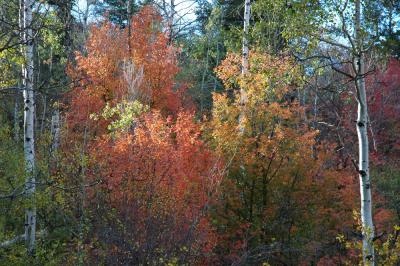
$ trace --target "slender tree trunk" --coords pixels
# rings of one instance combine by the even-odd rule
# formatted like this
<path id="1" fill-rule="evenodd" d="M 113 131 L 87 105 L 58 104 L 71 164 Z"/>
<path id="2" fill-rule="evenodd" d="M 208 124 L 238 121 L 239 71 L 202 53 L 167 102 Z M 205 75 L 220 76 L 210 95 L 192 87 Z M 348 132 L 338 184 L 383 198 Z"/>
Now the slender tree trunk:
<path id="1" fill-rule="evenodd" d="M 18 91 L 15 99 L 14 108 L 14 140 L 16 143 L 19 142 L 19 131 L 20 127 L 19 122 L 19 99 L 19 91 Z"/>
<path id="2" fill-rule="evenodd" d="M 219 59 L 220 55 L 219 46 L 219 40 L 217 41 L 216 50 L 216 65 L 215 67 L 219 66 Z M 217 85 L 217 81 L 219 81 L 214 77 L 213 93 L 214 92 L 216 92 Z"/>
<path id="3" fill-rule="evenodd" d="M 131 53 L 131 28 L 132 10 L 132 0 L 128 0 L 127 3 L 127 18 L 128 36 L 128 49 L 130 55 Z"/>
<path id="4" fill-rule="evenodd" d="M 250 0 L 245 0 L 244 15 L 243 34 L 242 53 L 242 74 L 243 74 L 247 73 L 248 69 L 249 62 L 249 52 L 248 35 L 249 31 L 250 15 Z"/>
<path id="5" fill-rule="evenodd" d="M 47 107 L 47 98 L 45 94 L 42 98 L 43 100 L 43 108 L 41 120 L 40 127 L 40 135 L 42 135 L 44 129 L 46 117 Z"/>
<path id="6" fill-rule="evenodd" d="M 356 126 L 357 130 L 359 151 L 359 175 L 360 185 L 361 207 L 361 218 L 363 234 L 363 259 L 364 265 L 375 265 L 375 260 L 373 244 L 374 232 L 374 227 L 372 217 L 372 207 L 371 184 L 369 168 L 369 150 L 367 126 L 368 126 L 368 113 L 365 80 L 365 70 L 362 38 L 361 33 L 361 0 L 356 0 L 355 13 L 355 26 L 356 40 L 358 48 L 355 59 L 356 77 L 356 83 L 358 107 L 358 113 Z"/>
<path id="7" fill-rule="evenodd" d="M 248 35 L 249 31 L 250 15 L 250 0 L 245 0 L 244 13 L 243 33 L 242 48 L 242 75 L 244 75 L 248 72 L 249 62 L 249 52 Z M 246 91 L 242 88 L 240 90 L 240 102 L 243 108 L 246 104 L 247 100 L 247 95 Z M 243 111 L 239 118 L 239 128 L 241 133 L 245 132 L 244 131 L 243 118 Z"/>
<path id="8" fill-rule="evenodd" d="M 318 106 L 318 91 L 317 93 L 318 87 L 316 86 L 315 94 L 314 98 L 313 115 L 313 124 L 314 128 L 317 128 L 317 122 Z"/>
<path id="9" fill-rule="evenodd" d="M 19 129 L 20 131 L 19 118 L 19 111 L 20 105 L 19 107 L 20 96 L 20 92 L 22 88 L 21 83 L 21 77 L 19 77 L 18 82 L 18 89 L 16 93 L 15 103 L 14 108 L 14 139 L 16 143 L 19 142 L 20 134 Z M 23 28 L 24 23 L 23 12 L 23 0 L 19 0 L 18 5 L 19 10 L 18 15 L 18 26 L 20 30 L 19 37 L 20 40 L 23 41 L 24 35 L 22 30 Z M 23 55 L 23 50 L 21 45 L 20 47 L 20 51 Z"/>
<path id="10" fill-rule="evenodd" d="M 32 12 L 33 0 L 24 0 L 23 13 L 23 31 L 24 51 L 25 61 L 23 65 L 23 83 L 24 89 L 23 93 L 24 99 L 24 151 L 26 174 L 25 188 L 27 197 L 30 203 L 25 212 L 25 236 L 28 252 L 31 256 L 34 252 L 35 246 L 36 220 L 36 210 L 34 198 L 35 188 L 35 158 L 34 135 L 34 122 L 35 108 L 33 86 L 33 55 Z"/>
<path id="11" fill-rule="evenodd" d="M 88 21 L 90 13 L 90 6 L 96 4 L 97 0 L 86 0 L 86 5 L 85 9 L 83 13 L 83 22 L 82 20 L 83 25 L 82 30 L 84 41 L 85 44 L 87 39 L 89 32 L 88 34 L 89 28 Z"/>
<path id="12" fill-rule="evenodd" d="M 209 57 L 209 50 L 210 41 L 208 33 L 207 35 L 207 50 L 206 55 L 205 64 L 202 76 L 201 89 L 200 106 L 200 113 L 203 114 L 204 106 L 204 95 L 205 83 L 205 79 L 207 74 L 209 62 L 208 63 Z"/>
<path id="13" fill-rule="evenodd" d="M 79 208 L 78 212 L 80 216 L 79 220 L 78 235 L 79 236 L 78 255 L 77 253 L 78 258 L 77 265 L 85 265 L 84 262 L 85 252 L 84 248 L 85 230 L 85 226 L 86 214 L 85 210 L 86 192 L 85 183 L 86 179 L 85 177 L 86 171 L 86 167 L 84 162 L 85 150 L 86 152 L 87 138 L 88 126 L 86 122 L 84 133 L 83 145 L 80 156 L 79 179 L 80 185 L 79 204 Z"/>
<path id="14" fill-rule="evenodd" d="M 169 27 L 169 33 L 168 31 L 169 37 L 169 43 L 171 44 L 174 38 L 173 33 L 174 35 L 173 29 L 174 25 L 175 7 L 175 0 L 170 0 L 170 8 L 169 23 L 168 21 Z"/>
<path id="15" fill-rule="evenodd" d="M 55 103 L 55 109 L 54 109 L 51 121 L 51 134 L 52 138 L 51 149 L 51 157 L 55 157 L 59 146 L 60 140 L 60 114 L 58 106 L 58 103 Z"/>

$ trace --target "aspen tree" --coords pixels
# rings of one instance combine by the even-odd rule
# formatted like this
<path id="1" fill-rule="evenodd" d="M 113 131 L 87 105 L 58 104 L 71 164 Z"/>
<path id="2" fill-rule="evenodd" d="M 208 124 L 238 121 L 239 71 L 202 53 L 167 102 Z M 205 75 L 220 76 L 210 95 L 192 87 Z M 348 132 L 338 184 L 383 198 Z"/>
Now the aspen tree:
<path id="1" fill-rule="evenodd" d="M 34 119 L 35 109 L 33 85 L 33 44 L 32 21 L 32 12 L 33 0 L 24 0 L 23 7 L 23 36 L 24 54 L 25 60 L 22 68 L 23 74 L 23 79 L 24 117 L 24 153 L 26 173 L 25 188 L 26 196 L 30 203 L 25 212 L 25 237 L 28 253 L 32 255 L 34 253 L 35 245 L 36 221 L 36 209 L 34 200 L 35 186 L 35 154 L 34 131 Z"/>
<path id="2" fill-rule="evenodd" d="M 354 59 L 354 63 L 356 72 L 355 82 L 356 86 L 358 108 L 356 126 L 358 139 L 359 157 L 359 175 L 360 185 L 361 207 L 361 216 L 363 240 L 363 259 L 364 265 L 375 265 L 375 260 L 373 244 L 374 232 L 374 227 L 372 217 L 372 207 L 371 184 L 369 169 L 369 153 L 368 134 L 367 129 L 369 121 L 368 120 L 368 113 L 365 80 L 365 69 L 364 54 L 363 41 L 361 29 L 361 20 L 362 13 L 361 0 L 356 0 L 355 5 L 355 39 L 357 47 L 356 55 Z"/>

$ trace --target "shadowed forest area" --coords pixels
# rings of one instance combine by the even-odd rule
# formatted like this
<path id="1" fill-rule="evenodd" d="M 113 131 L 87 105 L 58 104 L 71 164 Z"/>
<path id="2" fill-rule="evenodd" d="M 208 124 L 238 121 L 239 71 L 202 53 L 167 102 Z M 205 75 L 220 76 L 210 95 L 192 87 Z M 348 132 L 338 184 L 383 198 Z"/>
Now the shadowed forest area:
<path id="1" fill-rule="evenodd" d="M 395 0 L 27 0 L 0 0 L 0 265 L 249 265 L 272 266 L 319 265 L 400 265 L 400 2 Z"/>

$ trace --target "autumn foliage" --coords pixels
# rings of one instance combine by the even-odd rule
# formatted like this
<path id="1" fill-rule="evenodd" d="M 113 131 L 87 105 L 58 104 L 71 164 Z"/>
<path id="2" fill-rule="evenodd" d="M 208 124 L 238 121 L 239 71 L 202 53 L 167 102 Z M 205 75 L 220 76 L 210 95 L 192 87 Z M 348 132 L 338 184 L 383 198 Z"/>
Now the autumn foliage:
<path id="1" fill-rule="evenodd" d="M 400 133 L 400 122 L 399 124 L 400 110 L 398 106 L 400 98 L 400 93 L 399 89 L 400 81 L 400 61 L 394 58 L 390 58 L 387 64 L 377 69 L 378 70 L 367 78 L 367 84 L 369 91 L 369 103 L 371 122 L 373 147 L 375 163 L 380 164 L 385 161 L 396 161 L 400 153 L 400 142 L 397 137 Z"/>
<path id="2" fill-rule="evenodd" d="M 214 233 L 208 221 L 207 209 L 212 195 L 216 193 L 219 182 L 219 166 L 216 159 L 200 139 L 200 128 L 193 121 L 193 116 L 189 113 L 179 112 L 176 121 L 161 116 L 159 112 L 155 111 L 142 116 L 134 131 L 114 139 L 109 136 L 103 136 L 94 146 L 92 152 L 97 162 L 96 176 L 101 176 L 103 181 L 100 190 L 106 191 L 108 196 L 106 202 L 117 210 L 124 225 L 130 230 L 120 237 L 128 241 L 135 239 L 133 255 L 137 261 L 131 259 L 130 263 L 150 260 L 158 258 L 169 259 L 184 257 L 193 262 L 201 262 L 214 246 Z M 130 252 L 126 245 L 121 245 L 108 239 L 102 239 L 115 247 L 115 258 L 126 252 Z M 98 191 L 90 191 L 93 202 L 102 202 L 102 196 L 97 195 Z M 143 253 L 150 257 L 143 257 Z M 101 234 L 97 237 L 102 238 Z"/>
<path id="3" fill-rule="evenodd" d="M 97 263 L 104 260 L 110 263 L 135 264 L 139 263 L 160 264 L 177 261 L 190 261 L 197 264 L 204 264 L 215 244 L 215 235 L 208 218 L 208 208 L 217 190 L 220 178 L 220 162 L 201 139 L 202 130 L 196 122 L 191 108 L 183 109 L 185 100 L 183 88 L 177 87 L 173 79 L 178 72 L 175 48 L 167 44 L 167 38 L 161 30 L 161 18 L 152 7 L 146 7 L 133 18 L 131 34 L 107 22 L 100 26 L 93 26 L 86 45 L 87 54 L 76 54 L 77 67 L 70 69 L 70 76 L 76 80 L 76 86 L 69 96 L 68 125 L 71 136 L 87 141 L 88 152 L 91 156 L 87 171 L 88 179 L 92 182 L 100 181 L 100 185 L 88 189 L 88 207 L 93 214 L 91 236 L 102 244 L 95 242 L 88 243 L 86 251 L 93 255 L 88 262 Z M 116 212 L 101 211 L 107 206 Z"/>
<path id="4" fill-rule="evenodd" d="M 311 1 L 306 0 L 176 1 L 90 0 L 47 0 L 0 1 L 0 265 L 120 265 L 201 266 L 205 265 L 258 266 L 400 265 L 400 48 L 400 29 L 399 25 L 400 1 L 333 0 Z"/>
<path id="5" fill-rule="evenodd" d="M 244 262 L 256 265 L 266 262 L 276 265 L 302 265 L 312 260 L 321 265 L 332 265 L 359 258 L 357 248 L 346 249 L 338 237 L 352 241 L 357 230 L 354 210 L 357 206 L 357 174 L 340 151 L 340 143 L 321 137 L 321 132 L 307 118 L 310 107 L 298 101 L 297 96 L 305 82 L 298 64 L 290 56 L 274 56 L 254 51 L 250 53 L 249 72 L 241 75 L 241 57 L 231 52 L 215 71 L 225 88 L 224 93 L 214 93 L 211 116 L 203 118 L 203 125 L 198 122 L 184 86 L 176 84 L 175 78 L 179 71 L 176 58 L 179 51 L 168 43 L 168 39 L 162 31 L 162 20 L 153 7 L 144 7 L 131 21 L 131 30 L 121 29 L 109 22 L 93 27 L 86 44 L 86 53 L 76 53 L 76 66 L 69 68 L 69 75 L 75 82 L 73 89 L 67 96 L 67 125 L 64 152 L 71 155 L 83 147 L 90 156 L 84 164 L 86 181 L 97 185 L 84 190 L 86 214 L 91 224 L 82 248 L 88 253 L 87 263 L 147 264 L 156 265 L 182 263 L 193 265 L 224 265 Z M 382 90 L 374 88 L 374 98 L 390 102 L 391 80 L 386 74 L 379 74 L 378 78 L 387 84 Z M 377 208 L 377 229 L 382 231 L 388 228 L 392 214 L 389 210 Z M 384 132 L 377 132 L 377 137 L 393 149 L 397 149 L 397 142 L 388 139 Z M 371 106 L 373 119 L 379 120 L 377 101 Z M 246 91 L 247 100 L 244 105 L 240 99 L 239 90 Z M 397 109 L 386 105 L 383 112 L 395 114 Z M 348 141 L 352 138 L 350 129 L 344 139 Z M 342 112 L 350 111 L 351 107 L 343 105 Z M 376 194 L 377 203 L 384 202 L 383 198 Z"/>
<path id="6" fill-rule="evenodd" d="M 92 26 L 91 33 L 86 44 L 86 54 L 76 53 L 76 67 L 70 67 L 69 74 L 76 82 L 76 89 L 70 93 L 71 102 L 69 115 L 71 123 L 75 123 L 74 127 L 87 122 L 90 114 L 99 112 L 104 107 L 106 103 L 115 104 L 123 99 L 138 100 L 164 113 L 176 114 L 183 105 L 182 88 L 175 88 L 174 78 L 179 70 L 177 66 L 176 57 L 177 49 L 167 44 L 168 38 L 160 31 L 161 25 L 161 18 L 153 8 L 146 7 L 132 19 L 132 29 L 128 37 L 128 29 L 121 29 L 106 20 L 101 26 Z"/>
<path id="7" fill-rule="evenodd" d="M 329 203 L 343 200 L 338 180 L 327 162 L 327 156 L 331 153 L 329 145 L 317 142 L 318 131 L 301 122 L 304 118 L 304 109 L 295 99 L 296 88 L 302 85 L 299 70 L 294 61 L 287 57 L 275 57 L 255 52 L 250 54 L 250 71 L 245 75 L 240 75 L 240 57 L 234 54 L 228 55 L 217 71 L 218 76 L 223 80 L 227 89 L 233 93 L 214 96 L 213 118 L 210 122 L 212 142 L 217 153 L 231 163 L 229 175 L 224 179 L 222 187 L 225 201 L 216 208 L 215 214 L 218 220 L 218 228 L 220 233 L 219 252 L 226 255 L 221 258 L 224 264 L 245 260 L 255 264 L 260 263 L 266 260 L 277 265 L 281 263 L 296 264 L 311 260 L 308 254 L 312 254 L 317 250 L 329 245 L 341 228 L 336 226 L 346 220 L 351 222 L 351 210 L 353 202 L 349 202 L 349 208 L 339 213 L 338 206 Z M 241 104 L 240 97 L 236 92 L 240 88 L 246 91 L 248 99 L 245 106 Z M 244 128 L 243 133 L 239 135 L 239 128 Z"/>

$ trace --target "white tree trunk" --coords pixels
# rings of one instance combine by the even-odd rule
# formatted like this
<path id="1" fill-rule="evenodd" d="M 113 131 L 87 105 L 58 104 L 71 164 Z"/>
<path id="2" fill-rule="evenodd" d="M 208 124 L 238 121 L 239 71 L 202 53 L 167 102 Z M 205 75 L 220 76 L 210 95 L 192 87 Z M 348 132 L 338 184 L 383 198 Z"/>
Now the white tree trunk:
<path id="1" fill-rule="evenodd" d="M 244 13 L 243 35 L 242 52 L 242 74 L 243 74 L 247 73 L 248 69 L 249 61 L 249 52 L 248 35 L 249 31 L 250 13 L 250 0 L 245 0 Z"/>
<path id="2" fill-rule="evenodd" d="M 15 99 L 14 108 L 14 140 L 15 142 L 19 142 L 19 126 L 20 128 L 19 121 L 19 100 L 20 100 L 18 96 L 19 96 L 19 89 L 18 91 Z"/>
<path id="3" fill-rule="evenodd" d="M 359 150 L 359 175 L 360 185 L 361 207 L 361 216 L 363 239 L 363 259 L 364 265 L 375 265 L 375 260 L 373 244 L 374 233 L 374 229 L 372 213 L 372 207 L 371 184 L 369 168 L 369 153 L 368 134 L 367 130 L 369 121 L 368 120 L 368 113 L 365 80 L 365 70 L 362 38 L 361 33 L 361 0 L 357 0 L 355 3 L 355 24 L 356 40 L 358 48 L 357 55 L 355 58 L 357 98 L 358 104 L 358 113 L 356 126 L 357 130 Z"/>
<path id="4" fill-rule="evenodd" d="M 60 140 L 60 112 L 58 107 L 58 103 L 55 104 L 55 109 L 54 109 L 51 121 L 51 134 L 52 138 L 51 149 L 51 155 L 53 158 L 55 157 L 59 146 Z"/>
<path id="5" fill-rule="evenodd" d="M 169 37 L 169 43 L 173 43 L 172 42 L 174 38 L 174 33 L 173 29 L 174 25 L 175 9 L 175 0 L 170 0 L 170 11 L 168 25 L 169 23 L 169 33 L 168 31 Z"/>
<path id="6" fill-rule="evenodd" d="M 250 0 L 245 0 L 244 11 L 243 33 L 242 48 L 242 70 L 241 68 L 242 75 L 244 75 L 248 72 L 249 62 L 249 48 L 248 35 L 249 31 L 250 15 Z M 246 91 L 242 88 L 240 90 L 240 104 L 244 107 L 247 101 L 247 95 Z M 243 113 L 241 113 L 239 117 L 239 129 L 242 134 L 243 134 L 245 128 L 243 124 Z"/>
<path id="7" fill-rule="evenodd" d="M 24 99 L 24 151 L 26 174 L 25 189 L 27 198 L 31 201 L 25 212 L 25 236 L 28 253 L 33 255 L 35 247 L 36 219 L 36 209 L 34 200 L 35 186 L 35 159 L 34 136 L 34 120 L 35 108 L 33 88 L 33 55 L 32 12 L 33 0 L 24 0 L 23 11 L 23 31 L 24 51 L 25 61 L 23 65 L 23 83 L 24 89 L 23 93 Z"/>
<path id="8" fill-rule="evenodd" d="M 365 265 L 374 265 L 374 251 L 373 247 L 374 227 L 372 217 L 372 207 L 371 184 L 369 169 L 369 149 L 367 128 L 368 122 L 368 116 L 366 95 L 364 78 L 359 78 L 358 83 L 359 97 L 358 102 L 357 131 L 359 146 L 359 173 L 360 185 L 361 207 L 361 219 L 363 231 L 363 257 Z M 362 58 L 360 58 L 359 63 L 362 70 L 364 62 Z"/>

